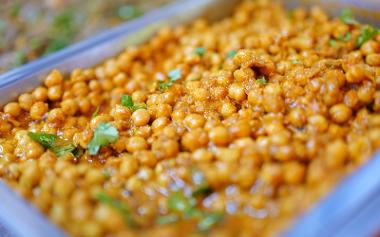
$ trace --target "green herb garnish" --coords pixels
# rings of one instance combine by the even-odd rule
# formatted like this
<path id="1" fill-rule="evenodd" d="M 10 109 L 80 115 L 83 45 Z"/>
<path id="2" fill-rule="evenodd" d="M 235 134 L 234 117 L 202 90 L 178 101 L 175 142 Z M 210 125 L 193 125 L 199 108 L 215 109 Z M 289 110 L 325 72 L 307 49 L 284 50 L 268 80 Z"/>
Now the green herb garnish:
<path id="1" fill-rule="evenodd" d="M 267 79 L 263 76 L 259 78 L 255 81 L 259 84 L 264 85 L 266 85 L 268 83 Z"/>
<path id="2" fill-rule="evenodd" d="M 295 59 L 294 59 L 290 61 L 292 62 L 291 63 L 295 65 L 295 64 L 299 64 L 300 63 L 299 60 Z"/>
<path id="3" fill-rule="evenodd" d="M 118 15 L 121 19 L 125 20 L 129 20 L 137 17 L 143 14 L 142 9 L 141 11 L 138 7 L 131 5 L 123 5 L 125 6 L 121 6 L 118 10 Z"/>
<path id="4" fill-rule="evenodd" d="M 174 69 L 168 73 L 169 81 L 165 82 L 159 82 L 159 87 L 160 91 L 164 91 L 169 88 L 174 84 L 174 82 L 180 79 L 182 75 L 181 69 Z"/>
<path id="5" fill-rule="evenodd" d="M 177 215 L 173 214 L 168 214 L 170 215 L 160 216 L 158 217 L 156 221 L 157 224 L 162 225 L 173 223 L 178 221 L 179 219 Z"/>
<path id="6" fill-rule="evenodd" d="M 175 70 L 171 70 L 168 74 L 170 81 L 174 82 L 180 79 L 181 77 L 181 69 L 173 69 Z"/>
<path id="7" fill-rule="evenodd" d="M 100 106 L 97 106 L 97 107 L 93 114 L 92 113 L 92 118 L 94 118 L 98 116 L 100 108 Z"/>
<path id="8" fill-rule="evenodd" d="M 28 132 L 28 136 L 33 140 L 39 143 L 45 148 L 51 150 L 56 156 L 60 157 L 66 154 L 70 153 L 74 155 L 75 157 L 79 157 L 81 153 L 81 150 L 69 142 L 60 138 L 56 135 L 47 133 L 39 132 L 33 133 L 35 132 Z"/>
<path id="9" fill-rule="evenodd" d="M 101 122 L 98 126 L 95 131 L 95 132 L 91 141 L 88 145 L 89 153 L 91 155 L 96 155 L 102 146 L 106 146 L 112 143 L 116 142 L 119 136 L 118 131 L 111 123 Z"/>
<path id="10" fill-rule="evenodd" d="M 192 192 L 192 196 L 195 197 L 205 197 L 211 194 L 213 191 L 211 187 L 207 185 L 203 185 L 198 187 Z"/>
<path id="11" fill-rule="evenodd" d="M 365 43 L 376 36 L 379 32 L 380 31 L 376 28 L 372 26 L 365 26 L 361 31 L 361 33 L 358 38 L 356 44 L 357 47 L 360 47 Z"/>
<path id="12" fill-rule="evenodd" d="M 201 47 L 199 47 L 195 49 L 195 53 L 201 57 L 203 57 L 205 53 L 205 48 Z"/>
<path id="13" fill-rule="evenodd" d="M 145 109 L 147 108 L 145 104 L 134 104 L 134 103 L 131 96 L 127 95 L 122 95 L 121 99 L 122 105 L 126 107 L 132 111 L 133 112 L 139 109 Z"/>
<path id="14" fill-rule="evenodd" d="M 230 59 L 228 58 L 232 58 L 237 54 L 237 50 L 231 50 L 227 53 L 227 58 Z"/>
<path id="15" fill-rule="evenodd" d="M 192 198 L 189 198 L 185 197 L 183 193 L 179 191 L 176 191 L 171 194 L 168 199 L 168 204 L 169 210 L 177 212 L 182 212 L 186 213 L 187 212 L 195 206 L 196 202 L 196 200 Z"/>
<path id="16" fill-rule="evenodd" d="M 224 217 L 224 214 L 219 212 L 214 212 L 210 213 L 204 213 L 203 217 L 202 218 L 198 223 L 198 230 L 201 231 L 207 231 L 212 227 L 222 221 L 223 221 Z"/>
<path id="17" fill-rule="evenodd" d="M 96 195 L 96 199 L 100 202 L 105 204 L 109 206 L 117 211 L 121 214 L 125 221 L 129 226 L 134 226 L 135 224 L 135 222 L 132 217 L 128 207 L 122 202 L 119 200 L 115 199 L 107 194 L 103 192 L 101 192 Z"/>
<path id="18" fill-rule="evenodd" d="M 171 194 L 168 199 L 168 206 L 170 211 L 175 212 L 165 216 L 159 217 L 156 221 L 156 223 L 161 224 L 166 224 L 181 220 L 182 219 L 195 219 L 199 220 L 197 226 L 199 231 L 207 231 L 215 225 L 222 221 L 224 217 L 223 213 L 215 212 L 209 212 L 203 211 L 196 206 L 197 204 L 196 199 L 192 197 L 186 197 L 181 191 L 176 191 Z"/>
<path id="19" fill-rule="evenodd" d="M 331 39 L 329 40 L 329 44 L 332 48 L 333 47 L 337 46 L 337 41 L 335 39 Z"/>
<path id="20" fill-rule="evenodd" d="M 347 8 L 346 8 L 342 10 L 340 17 L 340 19 L 343 23 L 348 24 L 355 25 L 359 23 L 354 19 L 353 14 L 351 9 Z"/>
<path id="21" fill-rule="evenodd" d="M 350 41 L 351 37 L 351 33 L 347 32 L 349 33 L 346 33 L 345 35 L 341 35 L 337 38 L 341 41 L 346 42 Z"/>
<path id="22" fill-rule="evenodd" d="M 208 183 L 203 173 L 199 168 L 194 166 L 193 168 L 192 166 L 192 178 L 194 185 L 195 183 L 195 188 L 194 188 L 192 193 L 192 197 L 196 198 L 201 197 L 205 197 L 211 194 L 213 191 L 209 184 Z"/>

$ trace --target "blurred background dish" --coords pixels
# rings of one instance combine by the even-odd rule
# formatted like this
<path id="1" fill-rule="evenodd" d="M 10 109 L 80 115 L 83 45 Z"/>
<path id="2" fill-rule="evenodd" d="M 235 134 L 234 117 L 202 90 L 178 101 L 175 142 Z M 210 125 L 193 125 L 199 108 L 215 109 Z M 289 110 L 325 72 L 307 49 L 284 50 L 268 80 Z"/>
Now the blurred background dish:
<path id="1" fill-rule="evenodd" d="M 4 0 L 0 9 L 0 73 L 13 69 L 38 58 L 43 57 L 59 50 L 71 44 L 101 31 L 137 17 L 143 14 L 147 11 L 169 2 L 171 0 L 157 0 L 153 1 L 145 0 L 111 0 L 107 1 L 101 0 L 84 1 L 78 0 Z"/>

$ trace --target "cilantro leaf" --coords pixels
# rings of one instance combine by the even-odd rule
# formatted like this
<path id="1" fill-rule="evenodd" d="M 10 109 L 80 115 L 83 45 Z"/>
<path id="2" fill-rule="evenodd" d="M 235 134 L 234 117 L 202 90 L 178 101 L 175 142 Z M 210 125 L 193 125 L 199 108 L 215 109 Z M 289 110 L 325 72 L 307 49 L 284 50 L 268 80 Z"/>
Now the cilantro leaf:
<path id="1" fill-rule="evenodd" d="M 39 143 L 45 148 L 51 150 L 56 156 L 60 157 L 68 153 L 72 153 L 75 157 L 79 157 L 80 153 L 80 150 L 74 145 L 69 142 L 58 137 L 57 135 L 40 132 L 35 133 L 33 132 L 28 132 L 28 136 L 33 140 Z"/>
<path id="2" fill-rule="evenodd" d="M 195 203 L 193 199 L 188 199 L 190 198 L 185 197 L 183 193 L 179 191 L 176 191 L 171 194 L 168 199 L 168 206 L 171 211 L 182 212 L 183 212 L 190 210 L 193 206 L 194 208 Z"/>
<path id="3" fill-rule="evenodd" d="M 54 145 L 57 139 L 58 141 L 58 136 L 51 134 L 40 132 L 35 132 L 37 133 L 32 132 L 28 132 L 28 136 L 33 140 L 39 143 L 45 148 L 49 149 L 54 146 Z"/>
<path id="4" fill-rule="evenodd" d="M 163 82 L 159 82 L 159 87 L 160 91 L 164 91 L 172 86 L 173 86 L 174 82 L 180 79 L 182 75 L 181 69 L 175 69 L 173 70 L 172 70 L 168 73 L 169 81 Z"/>
<path id="5" fill-rule="evenodd" d="M 263 76 L 259 78 L 255 81 L 259 84 L 264 85 L 266 85 L 268 83 L 267 79 Z"/>
<path id="6" fill-rule="evenodd" d="M 119 136 L 118 130 L 110 123 L 103 122 L 101 123 L 100 123 L 96 129 L 92 139 L 88 146 L 89 151 L 90 155 L 96 155 L 102 146 L 106 146 L 112 143 L 116 142 Z"/>
<path id="7" fill-rule="evenodd" d="M 122 105 L 126 107 L 132 111 L 133 112 L 139 109 L 143 109 L 144 108 L 145 110 L 146 106 L 145 104 L 139 104 L 135 105 L 133 101 L 131 96 L 127 95 L 122 95 L 121 99 Z"/>
<path id="8" fill-rule="evenodd" d="M 203 185 L 198 187 L 192 192 L 192 196 L 195 197 L 205 197 L 212 193 L 213 191 L 211 187 L 207 185 Z"/>
<path id="9" fill-rule="evenodd" d="M 340 19 L 343 23 L 348 24 L 355 25 L 359 23 L 353 18 L 353 14 L 351 9 L 347 8 L 346 8 L 342 10 L 340 17 Z"/>
<path id="10" fill-rule="evenodd" d="M 129 226 L 134 226 L 135 224 L 135 222 L 132 217 L 128 207 L 122 202 L 119 200 L 115 199 L 107 194 L 103 192 L 101 192 L 96 195 L 96 199 L 100 202 L 105 204 L 109 206 L 117 211 L 121 214 L 125 221 Z"/>
<path id="11" fill-rule="evenodd" d="M 294 59 L 292 60 L 291 61 L 291 62 L 293 65 L 301 63 L 298 61 L 300 60 Z"/>
<path id="12" fill-rule="evenodd" d="M 237 54 L 237 50 L 231 50 L 227 53 L 227 58 L 230 59 L 228 58 L 232 58 Z"/>
<path id="13" fill-rule="evenodd" d="M 199 231 L 208 231 L 210 228 L 224 220 L 224 215 L 223 213 L 215 212 L 213 213 L 205 213 L 203 217 L 199 222 L 197 226 Z"/>
<path id="14" fill-rule="evenodd" d="M 379 32 L 380 31 L 376 28 L 372 26 L 365 26 L 361 31 L 361 33 L 358 38 L 356 44 L 357 47 L 360 47 L 365 43 L 376 36 Z"/>
<path id="15" fill-rule="evenodd" d="M 179 220 L 178 216 L 173 214 L 168 214 L 170 215 L 161 216 L 157 218 L 156 223 L 160 225 L 163 225 L 173 223 Z"/>
<path id="16" fill-rule="evenodd" d="M 100 106 L 97 106 L 97 107 L 93 114 L 92 113 L 92 118 L 94 118 L 98 116 L 100 108 Z"/>
<path id="17" fill-rule="evenodd" d="M 335 47 L 337 45 L 337 41 L 335 39 L 331 39 L 329 40 L 329 44 L 331 47 Z"/>
<path id="18" fill-rule="evenodd" d="M 164 91 L 169 88 L 173 85 L 173 82 L 169 81 L 167 82 L 159 82 L 159 87 L 160 91 Z"/>
<path id="19" fill-rule="evenodd" d="M 347 42 L 351 39 L 351 33 L 349 32 L 344 35 L 340 35 L 338 38 L 340 41 Z"/>
<path id="20" fill-rule="evenodd" d="M 205 53 L 205 48 L 201 47 L 199 47 L 195 49 L 195 53 L 201 57 L 203 57 Z"/>
<path id="21" fill-rule="evenodd" d="M 169 78 L 170 81 L 174 82 L 180 79 L 181 77 L 181 69 L 173 69 L 175 70 L 171 70 L 168 74 Z"/>
<path id="22" fill-rule="evenodd" d="M 78 156 L 73 153 L 76 151 L 77 147 L 76 147 L 72 144 L 67 144 L 65 145 L 53 147 L 49 150 L 51 150 L 59 157 L 64 155 L 68 153 L 72 153 L 73 155 L 77 157 Z"/>

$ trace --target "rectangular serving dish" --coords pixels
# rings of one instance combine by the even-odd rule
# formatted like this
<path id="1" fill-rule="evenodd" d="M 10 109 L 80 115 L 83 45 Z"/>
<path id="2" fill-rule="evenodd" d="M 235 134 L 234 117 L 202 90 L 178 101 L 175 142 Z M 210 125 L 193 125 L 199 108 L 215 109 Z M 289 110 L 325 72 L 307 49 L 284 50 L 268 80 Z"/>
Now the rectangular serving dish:
<path id="1" fill-rule="evenodd" d="M 203 17 L 213 20 L 218 19 L 229 14 L 234 6 L 239 0 L 179 0 L 179 1 L 152 11 L 134 20 L 104 32 L 99 35 L 73 45 L 61 51 L 6 73 L 0 76 L 0 106 L 15 98 L 18 94 L 29 91 L 40 84 L 49 71 L 56 68 L 67 73 L 79 67 L 84 68 L 93 66 L 110 57 L 114 56 L 127 46 L 139 44 L 150 38 L 156 30 L 164 26 L 173 26 L 190 22 L 198 17 Z M 377 153 L 367 164 L 360 168 L 352 175 L 343 180 L 340 184 L 312 209 L 298 219 L 293 227 L 283 235 L 300 237 L 309 236 L 371 236 L 380 229 L 380 212 L 373 211 L 380 207 L 380 178 L 377 174 L 380 169 L 380 153 Z M 54 225 L 50 221 L 28 202 L 19 197 L 0 180 L 0 236 L 23 237 L 58 236 L 67 236 L 64 232 Z M 319 5 L 335 16 L 340 13 L 343 7 L 351 7 L 359 20 L 380 26 L 380 0 L 319 0 L 282 0 L 287 7 Z"/>

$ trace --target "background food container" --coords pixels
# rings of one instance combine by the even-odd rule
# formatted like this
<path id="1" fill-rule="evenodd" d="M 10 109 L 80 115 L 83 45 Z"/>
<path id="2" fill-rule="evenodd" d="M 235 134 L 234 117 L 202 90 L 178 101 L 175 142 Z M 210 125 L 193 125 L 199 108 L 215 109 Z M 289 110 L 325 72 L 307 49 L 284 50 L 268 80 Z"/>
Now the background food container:
<path id="1" fill-rule="evenodd" d="M 191 21 L 200 16 L 213 20 L 228 15 L 238 0 L 181 0 L 148 13 L 141 17 L 102 33 L 97 36 L 74 45 L 47 57 L 33 62 L 11 71 L 0 76 L 0 101 L 1 105 L 13 99 L 19 94 L 30 90 L 39 85 L 46 74 L 51 70 L 57 68 L 64 72 L 68 72 L 76 68 L 93 66 L 107 58 L 115 55 L 127 46 L 141 43 L 150 37 L 155 31 L 163 26 L 183 24 Z M 316 204 L 314 208 L 298 219 L 295 224 L 285 235 L 290 236 L 371 236 L 380 230 L 380 214 L 377 210 L 380 206 L 380 178 L 378 174 L 380 169 L 380 152 L 372 158 L 368 163 L 340 183 L 327 197 Z M 65 236 L 64 232 L 55 226 L 29 203 L 10 190 L 4 183 L 0 181 L 0 236 Z M 283 0 L 284 4 L 290 8 L 301 5 L 306 6 L 317 4 L 323 7 L 332 14 L 338 15 L 344 6 L 353 8 L 356 18 L 364 22 L 380 25 L 380 0 L 345 0 L 327 1 Z"/>

